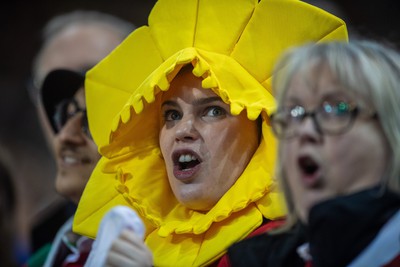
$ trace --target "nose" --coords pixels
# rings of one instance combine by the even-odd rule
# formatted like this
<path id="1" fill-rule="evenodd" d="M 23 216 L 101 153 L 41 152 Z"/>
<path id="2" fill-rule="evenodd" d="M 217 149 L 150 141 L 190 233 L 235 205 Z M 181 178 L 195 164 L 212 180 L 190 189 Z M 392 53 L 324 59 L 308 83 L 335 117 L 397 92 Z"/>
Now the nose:
<path id="1" fill-rule="evenodd" d="M 307 116 L 301 121 L 297 127 L 297 134 L 301 142 L 318 142 L 320 139 L 322 135 L 321 136 L 321 131 L 315 119 L 315 117 L 311 116 Z"/>
<path id="2" fill-rule="evenodd" d="M 57 134 L 58 139 L 63 143 L 66 143 L 74 145 L 80 145 L 85 144 L 86 140 L 85 134 L 83 133 L 82 128 L 82 118 L 83 114 L 82 113 L 78 113 L 71 117 L 61 129 Z"/>
<path id="3" fill-rule="evenodd" d="M 195 121 L 193 117 L 194 116 L 188 116 L 183 118 L 182 118 L 175 127 L 176 127 L 176 134 L 175 132 L 176 137 L 176 141 L 193 141 L 199 138 L 199 133 L 196 128 Z"/>

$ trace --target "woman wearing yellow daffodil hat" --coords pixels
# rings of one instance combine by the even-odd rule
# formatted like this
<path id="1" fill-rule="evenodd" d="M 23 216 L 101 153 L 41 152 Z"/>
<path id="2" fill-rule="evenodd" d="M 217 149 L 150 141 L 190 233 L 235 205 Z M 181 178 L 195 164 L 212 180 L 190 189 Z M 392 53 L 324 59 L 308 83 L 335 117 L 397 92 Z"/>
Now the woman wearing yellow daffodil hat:
<path id="1" fill-rule="evenodd" d="M 146 225 L 145 244 L 152 250 L 155 266 L 205 266 L 216 263 L 230 245 L 246 237 L 264 223 L 285 216 L 285 207 L 274 182 L 275 143 L 268 117 L 275 108 L 275 101 L 271 93 L 270 82 L 274 61 L 288 47 L 305 43 L 347 39 L 347 31 L 343 21 L 317 8 L 296 0 L 158 0 L 149 17 L 149 25 L 137 29 L 118 47 L 87 74 L 85 86 L 90 129 L 102 156 L 90 179 L 79 204 L 74 223 L 74 231 L 94 238 L 101 219 L 110 208 L 119 205 L 128 205 L 137 211 Z"/>

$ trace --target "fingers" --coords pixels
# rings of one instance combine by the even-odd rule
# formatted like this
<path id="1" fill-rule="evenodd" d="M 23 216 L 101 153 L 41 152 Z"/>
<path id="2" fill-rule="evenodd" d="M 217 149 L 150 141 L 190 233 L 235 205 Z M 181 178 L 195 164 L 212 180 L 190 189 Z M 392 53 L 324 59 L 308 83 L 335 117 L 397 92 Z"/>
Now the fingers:
<path id="1" fill-rule="evenodd" d="M 135 265 L 136 263 L 129 258 L 125 257 L 125 256 L 115 252 L 111 251 L 109 252 L 106 263 L 105 267 L 131 267 L 138 266 L 140 265 Z"/>
<path id="2" fill-rule="evenodd" d="M 152 266 L 153 262 L 153 258 L 151 252 L 140 238 L 131 230 L 124 230 L 121 234 L 113 243 L 107 258 L 106 265 L 112 267 L 119 267 L 148 266 Z"/>

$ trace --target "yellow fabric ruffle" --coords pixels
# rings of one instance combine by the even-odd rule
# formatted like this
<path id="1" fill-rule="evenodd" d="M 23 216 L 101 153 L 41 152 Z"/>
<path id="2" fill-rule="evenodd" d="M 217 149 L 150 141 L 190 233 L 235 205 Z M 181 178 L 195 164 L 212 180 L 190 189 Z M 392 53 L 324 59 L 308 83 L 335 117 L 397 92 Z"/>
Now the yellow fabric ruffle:
<path id="1" fill-rule="evenodd" d="M 146 243 L 153 252 L 155 266 L 200 266 L 209 264 L 222 255 L 231 244 L 244 238 L 261 224 L 264 218 L 273 219 L 283 216 L 285 212 L 282 196 L 277 191 L 273 177 L 276 147 L 267 116 L 275 110 L 275 102 L 271 93 L 270 82 L 273 66 L 280 54 L 289 47 L 305 43 L 347 39 L 347 31 L 343 21 L 317 8 L 296 0 L 233 0 L 159 0 L 150 14 L 149 25 L 137 29 L 115 50 L 88 73 L 85 84 L 88 114 L 91 132 L 102 156 L 87 185 L 78 207 L 74 222 L 74 231 L 95 238 L 101 218 L 113 205 L 129 205 L 137 211 L 147 226 Z M 249 119 L 263 118 L 261 143 L 246 169 L 236 182 L 212 209 L 207 212 L 198 212 L 182 206 L 175 198 L 170 188 L 158 141 L 159 128 L 158 111 L 160 92 L 168 90 L 171 82 L 183 65 L 193 64 L 193 74 L 203 79 L 202 86 L 212 90 L 230 105 L 232 115 L 246 112 Z"/>

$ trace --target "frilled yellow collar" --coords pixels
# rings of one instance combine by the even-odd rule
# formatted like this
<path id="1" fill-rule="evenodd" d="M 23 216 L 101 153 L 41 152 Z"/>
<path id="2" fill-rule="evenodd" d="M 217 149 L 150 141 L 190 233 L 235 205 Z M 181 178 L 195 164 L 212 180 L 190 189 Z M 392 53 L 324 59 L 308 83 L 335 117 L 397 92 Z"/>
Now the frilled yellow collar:
<path id="1" fill-rule="evenodd" d="M 264 0 L 259 2 L 252 0 L 159 0 L 150 14 L 149 25 L 137 29 L 117 48 L 89 72 L 85 83 L 88 114 L 91 132 L 102 156 L 89 181 L 79 204 L 74 223 L 74 230 L 82 234 L 95 237 L 101 218 L 113 206 L 122 204 L 131 206 L 138 211 L 147 226 L 146 241 L 154 255 L 155 265 L 187 266 L 208 264 L 220 256 L 229 245 L 242 239 L 262 223 L 263 218 L 273 219 L 284 215 L 285 210 L 280 195 L 276 190 L 273 178 L 273 169 L 275 158 L 275 143 L 267 117 L 276 107 L 270 88 L 272 69 L 277 57 L 287 48 L 298 44 L 347 38 L 346 28 L 343 21 L 321 10 L 296 0 Z M 249 119 L 263 118 L 261 144 L 243 173 L 231 188 L 209 212 L 199 212 L 188 209 L 177 202 L 169 186 L 165 167 L 158 144 L 158 111 L 160 93 L 169 89 L 169 85 L 182 66 L 187 64 L 194 65 L 193 73 L 203 79 L 202 86 L 211 89 L 230 105 L 232 114 L 246 112 Z"/>

